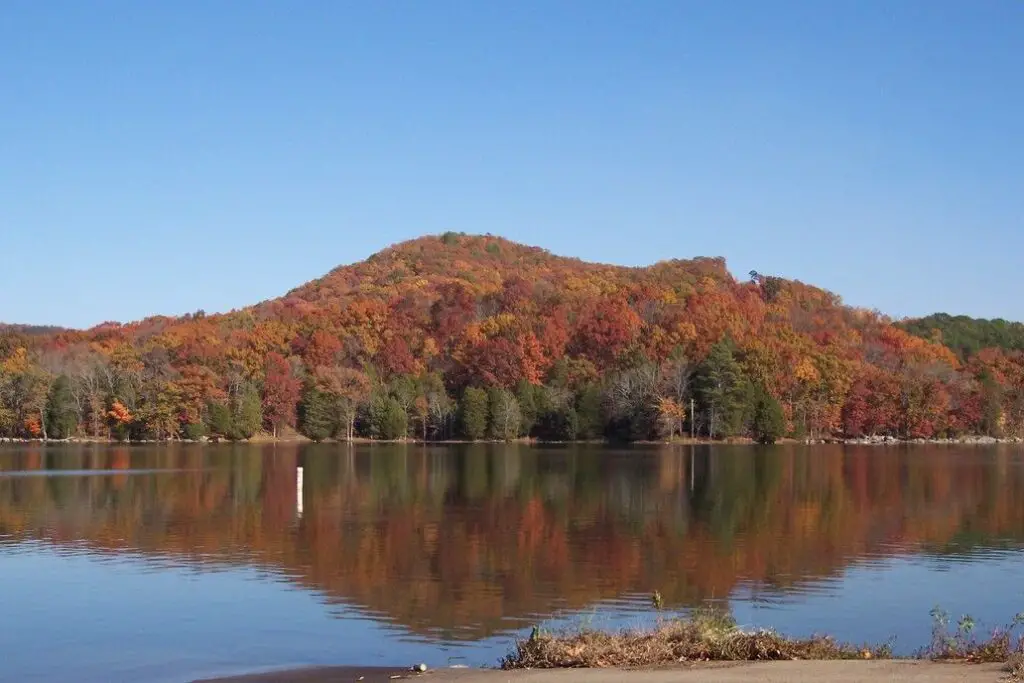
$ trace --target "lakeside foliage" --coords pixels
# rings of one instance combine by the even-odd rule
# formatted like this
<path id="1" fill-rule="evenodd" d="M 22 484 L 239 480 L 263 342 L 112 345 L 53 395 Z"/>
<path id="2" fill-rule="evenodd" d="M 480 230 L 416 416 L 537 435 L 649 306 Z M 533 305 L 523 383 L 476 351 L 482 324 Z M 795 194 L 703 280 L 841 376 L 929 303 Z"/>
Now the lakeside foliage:
<path id="1" fill-rule="evenodd" d="M 524 436 L 553 440 L 594 439 L 650 440 L 692 435 L 714 438 L 747 437 L 768 443 L 782 436 L 818 438 L 834 435 L 923 438 L 965 435 L 1024 436 L 1024 352 L 1000 334 L 949 337 L 957 353 L 938 342 L 930 321 L 897 325 L 878 313 L 844 306 L 836 295 L 798 282 L 753 273 L 745 282 L 731 277 L 722 259 L 667 260 L 642 269 L 587 263 L 493 237 L 449 233 L 402 243 L 293 290 L 281 298 L 222 315 L 160 316 L 129 324 L 105 323 L 87 331 L 0 329 L 0 436 L 58 438 L 77 436 L 126 439 L 249 438 L 258 433 L 297 429 L 311 438 L 509 439 Z"/>

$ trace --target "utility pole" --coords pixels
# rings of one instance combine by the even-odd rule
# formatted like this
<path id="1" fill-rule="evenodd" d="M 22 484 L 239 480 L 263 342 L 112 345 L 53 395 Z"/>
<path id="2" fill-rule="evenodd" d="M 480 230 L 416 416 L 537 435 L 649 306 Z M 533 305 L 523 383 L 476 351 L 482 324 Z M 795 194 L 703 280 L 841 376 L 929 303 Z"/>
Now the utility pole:
<path id="1" fill-rule="evenodd" d="M 691 440 L 694 440 L 695 436 L 695 419 L 694 404 L 694 400 L 692 397 L 690 400 L 690 410 L 691 436 Z"/>

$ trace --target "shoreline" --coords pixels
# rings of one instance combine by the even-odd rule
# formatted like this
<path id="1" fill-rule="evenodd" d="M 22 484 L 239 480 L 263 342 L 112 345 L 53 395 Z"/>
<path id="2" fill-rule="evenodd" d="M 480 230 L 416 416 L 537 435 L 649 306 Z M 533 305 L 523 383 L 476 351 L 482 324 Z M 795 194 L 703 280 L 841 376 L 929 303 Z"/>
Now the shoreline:
<path id="1" fill-rule="evenodd" d="M 975 664 L 896 659 L 880 661 L 828 661 L 720 662 L 645 668 L 538 669 L 505 670 L 495 669 L 452 668 L 433 669 L 421 674 L 402 668 L 344 666 L 301 668 L 195 680 L 191 683 L 374 683 L 385 683 L 395 680 L 421 680 L 425 683 L 502 683 L 520 681 L 535 683 L 559 683 L 573 681 L 588 683 L 615 683 L 627 679 L 635 683 L 747 683 L 751 681 L 762 683 L 817 683 L 821 681 L 834 681 L 840 683 L 917 682 L 955 683 L 994 683 L 1008 678 L 1005 666 L 997 664 Z"/>
<path id="2" fill-rule="evenodd" d="M 405 445 L 428 446 L 481 445 L 571 446 L 576 445 L 623 446 L 757 446 L 762 445 L 751 439 L 712 440 L 708 439 L 678 439 L 670 441 L 651 441 L 647 440 L 619 443 L 600 440 L 544 441 L 531 438 L 524 438 L 505 441 L 491 440 L 427 440 L 412 438 L 392 440 L 357 438 L 348 441 L 329 439 L 318 442 L 302 437 L 276 439 L 257 437 L 240 441 L 200 439 L 143 439 L 128 441 L 104 438 L 76 437 L 56 439 L 0 437 L 0 444 L 73 445 L 118 445 L 123 446 L 165 444 L 210 445 L 264 445 L 287 444 L 364 445 Z M 995 437 L 979 435 L 969 435 L 951 438 L 907 439 L 888 436 L 879 436 L 848 438 L 840 437 L 828 437 L 813 439 L 780 439 L 774 445 L 853 445 L 876 446 L 933 445 L 1024 445 L 1024 437 Z"/>

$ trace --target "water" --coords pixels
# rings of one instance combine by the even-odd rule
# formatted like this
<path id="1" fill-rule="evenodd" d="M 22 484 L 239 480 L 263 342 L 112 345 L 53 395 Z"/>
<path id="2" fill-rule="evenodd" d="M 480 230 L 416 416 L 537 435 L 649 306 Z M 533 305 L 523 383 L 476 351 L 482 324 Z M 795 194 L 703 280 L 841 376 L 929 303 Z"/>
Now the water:
<path id="1" fill-rule="evenodd" d="M 935 604 L 993 627 L 1009 622 L 1024 604 L 1024 449 L 1007 447 L 864 447 L 532 448 L 524 446 L 164 446 L 0 447 L 0 681 L 187 681 L 204 676 L 314 664 L 493 665 L 532 624 L 616 627 L 651 623 L 650 594 L 659 589 L 670 611 L 710 601 L 731 607 L 741 624 L 775 627 L 792 634 L 825 632 L 856 641 L 895 639 L 897 651 L 910 652 L 927 642 Z"/>

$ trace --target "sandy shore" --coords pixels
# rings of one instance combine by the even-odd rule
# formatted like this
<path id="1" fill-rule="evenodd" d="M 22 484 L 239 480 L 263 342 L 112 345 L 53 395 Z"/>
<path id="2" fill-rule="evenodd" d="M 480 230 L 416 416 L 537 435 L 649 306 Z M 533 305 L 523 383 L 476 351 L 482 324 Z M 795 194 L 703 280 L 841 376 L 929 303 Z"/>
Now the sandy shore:
<path id="1" fill-rule="evenodd" d="M 586 683 L 712 683 L 817 683 L 824 681 L 838 683 L 923 682 L 944 683 L 994 683 L 1007 677 L 1001 664 L 980 665 L 950 664 L 915 661 L 789 661 L 785 662 L 724 663 L 672 668 L 633 670 L 611 669 L 574 669 L 505 671 L 472 669 L 442 669 L 420 674 L 401 669 L 346 667 L 306 669 L 215 679 L 197 683 L 374 683 L 418 679 L 425 683 L 567 683 L 571 681 Z"/>

